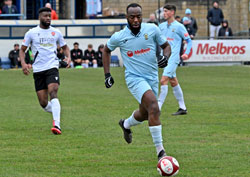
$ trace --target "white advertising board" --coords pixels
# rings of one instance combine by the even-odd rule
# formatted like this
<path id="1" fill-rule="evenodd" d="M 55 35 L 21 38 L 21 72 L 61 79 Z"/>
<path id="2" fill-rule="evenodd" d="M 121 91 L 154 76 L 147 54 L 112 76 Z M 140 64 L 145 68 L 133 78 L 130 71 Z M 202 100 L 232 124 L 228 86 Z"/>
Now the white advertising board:
<path id="1" fill-rule="evenodd" d="M 189 58 L 184 62 L 227 62 L 246 61 L 250 61 L 250 40 L 193 40 L 192 43 L 192 49 L 189 55 Z"/>

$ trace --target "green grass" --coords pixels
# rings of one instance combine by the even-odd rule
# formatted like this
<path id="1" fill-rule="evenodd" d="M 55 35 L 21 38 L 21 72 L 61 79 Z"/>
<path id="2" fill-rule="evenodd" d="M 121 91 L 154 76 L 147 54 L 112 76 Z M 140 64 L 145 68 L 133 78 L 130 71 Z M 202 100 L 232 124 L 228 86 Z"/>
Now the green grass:
<path id="1" fill-rule="evenodd" d="M 60 70 L 61 84 L 59 91 L 59 97 L 62 108 L 61 124 L 63 132 L 61 136 L 55 136 L 50 131 L 52 123 L 51 115 L 41 109 L 35 94 L 32 75 L 24 76 L 20 70 L 0 71 L 0 177 L 20 177 L 24 176 L 45 177 L 55 176 L 68 177 L 74 177 L 78 176 L 89 177 L 155 177 L 159 176 L 156 170 L 157 159 L 151 136 L 146 122 L 139 126 L 133 128 L 133 143 L 129 145 L 123 140 L 122 132 L 118 125 L 119 119 L 129 117 L 134 109 L 138 109 L 138 104 L 129 92 L 124 81 L 124 68 L 112 68 L 111 72 L 115 79 L 115 84 L 110 90 L 104 87 L 103 69 L 91 69 L 79 70 Z M 168 154 L 175 157 L 180 165 L 179 177 L 245 177 L 250 176 L 250 74 L 250 67 L 233 67 L 182 67 L 177 70 L 178 78 L 184 93 L 185 100 L 188 110 L 188 115 L 176 117 L 170 115 L 179 108 L 170 88 L 166 102 L 162 109 L 161 119 L 163 126 L 163 133 L 164 145 Z"/>

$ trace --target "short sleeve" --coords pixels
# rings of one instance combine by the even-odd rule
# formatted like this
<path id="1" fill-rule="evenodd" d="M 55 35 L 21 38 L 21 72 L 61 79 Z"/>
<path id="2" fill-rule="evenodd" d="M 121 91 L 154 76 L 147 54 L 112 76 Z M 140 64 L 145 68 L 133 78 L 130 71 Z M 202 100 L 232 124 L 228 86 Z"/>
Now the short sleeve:
<path id="1" fill-rule="evenodd" d="M 66 45 L 66 43 L 62 34 L 59 30 L 58 33 L 58 41 L 57 42 L 59 45 L 61 47 Z"/>
<path id="2" fill-rule="evenodd" d="M 23 39 L 22 43 L 23 46 L 27 46 L 28 47 L 32 40 L 31 35 L 32 37 L 31 33 L 32 33 L 30 29 L 26 34 L 25 33 L 24 40 Z"/>
<path id="3" fill-rule="evenodd" d="M 178 34 L 185 40 L 191 39 L 189 35 L 189 34 L 184 26 L 184 25 L 181 24 L 179 28 L 178 27 L 179 31 L 178 29 Z"/>
<path id="4" fill-rule="evenodd" d="M 155 28 L 155 37 L 156 41 L 160 46 L 167 42 L 166 38 L 164 37 L 160 30 L 156 25 Z"/>
<path id="5" fill-rule="evenodd" d="M 112 35 L 110 39 L 109 39 L 107 43 L 107 47 L 112 51 L 115 50 L 116 47 L 120 47 L 118 46 L 119 42 L 117 39 L 117 33 L 116 33 Z"/>

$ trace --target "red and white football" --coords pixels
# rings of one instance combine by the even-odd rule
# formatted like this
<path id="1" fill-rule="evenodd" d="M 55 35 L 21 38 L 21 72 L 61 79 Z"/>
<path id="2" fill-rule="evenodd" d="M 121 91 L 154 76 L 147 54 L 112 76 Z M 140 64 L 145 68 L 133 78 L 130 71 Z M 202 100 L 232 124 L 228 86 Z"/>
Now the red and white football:
<path id="1" fill-rule="evenodd" d="M 177 160 L 173 157 L 169 156 L 164 156 L 166 157 L 161 158 L 158 163 L 157 166 L 157 170 L 161 176 L 175 176 L 179 171 L 179 164 Z"/>

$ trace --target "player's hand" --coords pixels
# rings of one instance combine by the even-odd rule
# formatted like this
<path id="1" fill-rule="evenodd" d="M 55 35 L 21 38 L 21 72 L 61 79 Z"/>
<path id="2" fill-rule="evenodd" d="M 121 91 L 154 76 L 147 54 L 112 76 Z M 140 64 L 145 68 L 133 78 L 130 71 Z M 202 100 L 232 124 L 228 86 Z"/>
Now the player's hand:
<path id="1" fill-rule="evenodd" d="M 186 54 L 184 54 L 180 57 L 184 60 L 188 59 L 188 55 Z"/>
<path id="2" fill-rule="evenodd" d="M 65 58 L 63 61 L 67 63 L 67 67 L 65 68 L 70 68 L 71 58 Z"/>
<path id="3" fill-rule="evenodd" d="M 158 61 L 158 67 L 161 68 L 165 68 L 168 64 L 168 57 L 164 56 L 159 56 Z"/>
<path id="4" fill-rule="evenodd" d="M 30 71 L 29 70 L 31 69 L 31 65 L 30 64 L 22 63 L 22 68 L 23 72 L 25 75 L 29 75 Z"/>
<path id="5" fill-rule="evenodd" d="M 114 80 L 110 73 L 106 73 L 105 76 L 105 84 L 106 88 L 108 88 L 112 87 L 113 83 L 114 85 Z"/>

